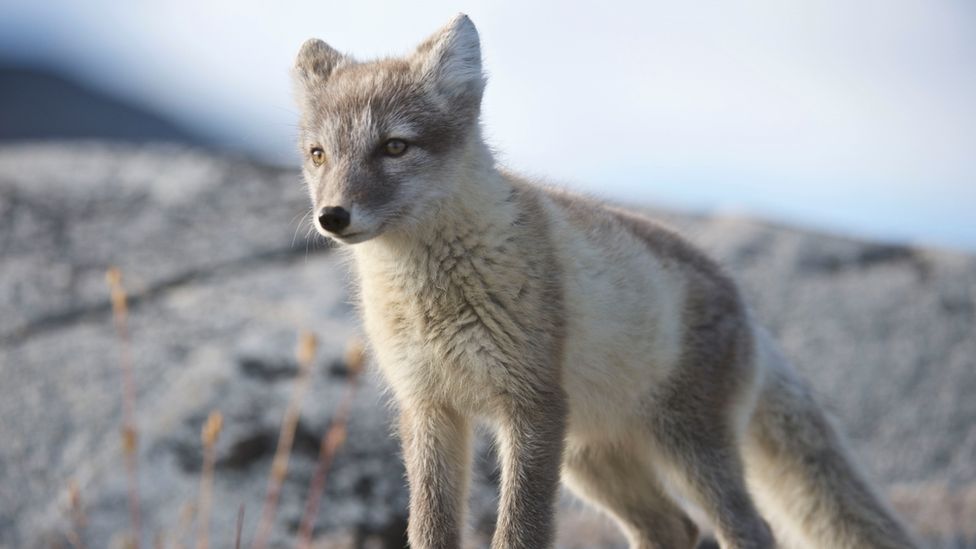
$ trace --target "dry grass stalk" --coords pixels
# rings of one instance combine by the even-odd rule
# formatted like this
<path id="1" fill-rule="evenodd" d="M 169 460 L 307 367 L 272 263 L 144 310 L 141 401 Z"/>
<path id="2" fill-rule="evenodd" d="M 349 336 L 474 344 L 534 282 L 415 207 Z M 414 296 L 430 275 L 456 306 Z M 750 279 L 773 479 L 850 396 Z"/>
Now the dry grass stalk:
<path id="1" fill-rule="evenodd" d="M 310 547 L 320 501 L 325 490 L 328 474 L 338 450 L 346 439 L 348 420 L 358 384 L 358 377 L 364 362 L 365 348 L 361 341 L 357 339 L 351 341 L 347 347 L 345 355 L 345 361 L 350 380 L 328 429 L 321 439 L 319 459 L 314 477 L 309 490 L 299 532 L 298 549 L 306 549 Z"/>
<path id="2" fill-rule="evenodd" d="M 87 524 L 87 517 L 84 512 L 83 505 L 81 499 L 79 486 L 76 481 L 70 480 L 68 487 L 68 510 L 71 522 L 71 528 L 66 534 L 69 544 L 76 549 L 85 549 L 85 545 L 84 541 Z"/>
<path id="3" fill-rule="evenodd" d="M 197 540 L 196 549 L 208 549 L 209 543 L 210 511 L 212 500 L 212 494 L 215 458 L 215 446 L 223 425 L 222 415 L 217 411 L 212 411 L 201 430 L 201 438 L 203 446 L 203 464 L 198 503 Z"/>
<path id="4" fill-rule="evenodd" d="M 240 549 L 241 543 L 243 526 L 244 522 L 245 508 L 244 504 L 241 504 L 239 508 L 237 520 L 235 537 L 234 548 L 236 549 Z"/>
<path id="5" fill-rule="evenodd" d="M 195 511 L 194 505 L 190 502 L 187 502 L 182 505 L 179 516 L 178 525 L 175 531 L 174 549 L 183 549 L 183 539 L 185 535 L 184 533 L 188 532 L 194 517 Z"/>
<path id="6" fill-rule="evenodd" d="M 122 397 L 123 403 L 122 449 L 128 480 L 128 494 L 131 530 L 128 545 L 137 549 L 141 540 L 141 529 L 138 469 L 138 434 L 135 422 L 135 391 L 133 365 L 127 319 L 128 315 L 127 298 L 122 282 L 122 273 L 117 267 L 111 267 L 105 275 L 109 287 L 114 321 L 120 348 L 120 364 L 122 372 Z"/>
<path id="7" fill-rule="evenodd" d="M 279 435 L 278 443 L 273 460 L 261 516 L 252 545 L 252 549 L 264 549 L 267 545 L 272 530 L 282 483 L 287 473 L 291 450 L 300 414 L 301 404 L 308 387 L 317 347 L 317 342 L 314 335 L 305 331 L 300 338 L 298 350 L 299 375 L 291 398 L 286 409 Z"/>

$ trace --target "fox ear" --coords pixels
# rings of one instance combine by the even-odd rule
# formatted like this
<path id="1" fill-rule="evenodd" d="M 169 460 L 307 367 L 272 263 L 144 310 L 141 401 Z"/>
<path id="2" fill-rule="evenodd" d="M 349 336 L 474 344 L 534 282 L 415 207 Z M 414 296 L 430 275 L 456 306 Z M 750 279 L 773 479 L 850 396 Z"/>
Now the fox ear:
<path id="1" fill-rule="evenodd" d="M 484 87 L 484 77 L 482 71 L 480 43 L 478 33 L 472 21 L 465 14 L 458 14 L 449 23 L 418 46 L 412 59 L 423 78 L 433 83 L 439 92 L 450 98 L 466 97 L 479 100 Z"/>
<path id="2" fill-rule="evenodd" d="M 305 90 L 312 89 L 325 83 L 335 68 L 347 59 L 344 55 L 337 51 L 321 40 L 312 38 L 304 42 L 300 49 L 296 59 L 293 74 L 297 90 L 300 94 Z"/>

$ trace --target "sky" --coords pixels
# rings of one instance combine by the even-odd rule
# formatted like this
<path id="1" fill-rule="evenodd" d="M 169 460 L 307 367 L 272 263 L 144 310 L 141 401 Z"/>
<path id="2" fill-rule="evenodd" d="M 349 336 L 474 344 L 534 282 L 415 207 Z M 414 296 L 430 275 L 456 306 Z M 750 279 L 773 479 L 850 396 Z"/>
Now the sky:
<path id="1" fill-rule="evenodd" d="M 962 0 L 661 2 L 633 1 L 588 3 L 511 1 L 399 3 L 367 1 L 203 1 L 129 2 L 52 0 L 14 3 L 0 2 L 0 56 L 53 65 L 109 92 L 131 98 L 260 160 L 295 166 L 296 113 L 288 72 L 299 45 L 315 36 L 360 59 L 405 53 L 458 12 L 467 13 L 479 28 L 489 81 L 482 113 L 487 136 L 504 164 L 533 176 L 612 199 L 703 212 L 730 212 L 857 236 L 976 250 L 976 57 L 976 4 Z"/>

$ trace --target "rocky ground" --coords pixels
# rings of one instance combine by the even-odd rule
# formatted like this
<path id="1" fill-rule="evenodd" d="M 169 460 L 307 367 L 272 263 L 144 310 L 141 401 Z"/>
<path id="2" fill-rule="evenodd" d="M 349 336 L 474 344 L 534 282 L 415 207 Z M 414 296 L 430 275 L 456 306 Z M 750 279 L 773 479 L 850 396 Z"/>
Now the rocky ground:
<path id="1" fill-rule="evenodd" d="M 250 539 L 257 522 L 281 418 L 296 378 L 295 343 L 300 330 L 312 330 L 323 342 L 303 410 L 275 531 L 275 543 L 290 546 L 315 464 L 319 440 L 348 381 L 342 350 L 358 333 L 341 264 L 322 244 L 305 240 L 307 201 L 297 172 L 266 168 L 240 159 L 172 146 L 45 143 L 0 146 L 0 456 L 0 547 L 68 546 L 67 485 L 77 482 L 87 521 L 80 533 L 89 548 L 120 544 L 127 526 L 127 498 L 119 435 L 121 412 L 120 346 L 114 332 L 104 275 L 110 265 L 121 267 L 131 296 L 130 332 L 135 375 L 144 545 L 161 538 L 166 546 L 191 540 L 194 526 L 180 518 L 185 507 L 196 500 L 201 468 L 200 427 L 212 409 L 223 412 L 225 427 L 218 442 L 212 537 L 216 547 L 230 547 L 239 506 L 245 506 L 244 540 Z M 657 212 L 721 260 L 741 282 L 751 303 L 847 430 L 855 454 L 913 528 L 933 548 L 976 548 L 976 258 L 958 253 L 850 240 L 731 217 L 693 217 Z M 373 375 L 366 374 L 355 401 L 347 440 L 332 470 L 319 518 L 319 541 L 323 547 L 403 547 L 406 493 L 385 399 Z M 560 548 L 622 547 L 621 539 L 605 521 L 566 496 L 560 516 Z M 482 439 L 472 493 L 472 544 L 490 534 L 497 476 L 488 445 Z"/>

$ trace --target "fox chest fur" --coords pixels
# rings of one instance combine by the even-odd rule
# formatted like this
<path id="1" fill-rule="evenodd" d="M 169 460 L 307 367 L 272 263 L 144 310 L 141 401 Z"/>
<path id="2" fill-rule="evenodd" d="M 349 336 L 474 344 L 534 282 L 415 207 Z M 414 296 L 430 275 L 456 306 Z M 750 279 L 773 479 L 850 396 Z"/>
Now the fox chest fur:
<path id="1" fill-rule="evenodd" d="M 503 395 L 555 382 L 558 387 L 563 344 L 561 271 L 552 252 L 541 248 L 538 243 L 548 241 L 542 215 L 534 217 L 531 222 L 506 215 L 502 207 L 496 219 L 454 224 L 450 227 L 428 232 L 427 237 L 392 246 L 385 243 L 357 247 L 357 263 L 365 328 L 373 344 L 382 373 L 399 399 L 411 402 L 431 400 L 473 412 L 490 414 Z"/>
<path id="2" fill-rule="evenodd" d="M 355 248 L 364 322 L 382 373 L 399 401 L 418 402 L 431 400 L 490 417 L 494 406 L 521 394 L 537 394 L 541 386 L 564 392 L 571 403 L 569 418 L 570 432 L 616 436 L 632 427 L 630 420 L 654 386 L 667 377 L 679 355 L 680 326 L 665 319 L 679 316 L 682 288 L 646 253 L 631 244 L 623 232 L 606 239 L 594 227 L 569 224 L 567 212 L 548 197 L 515 184 L 515 190 L 503 200 L 487 197 L 466 201 L 473 206 L 457 219 L 446 219 L 443 226 L 401 242 L 369 242 Z M 609 265 L 635 273 L 622 280 Z"/>

